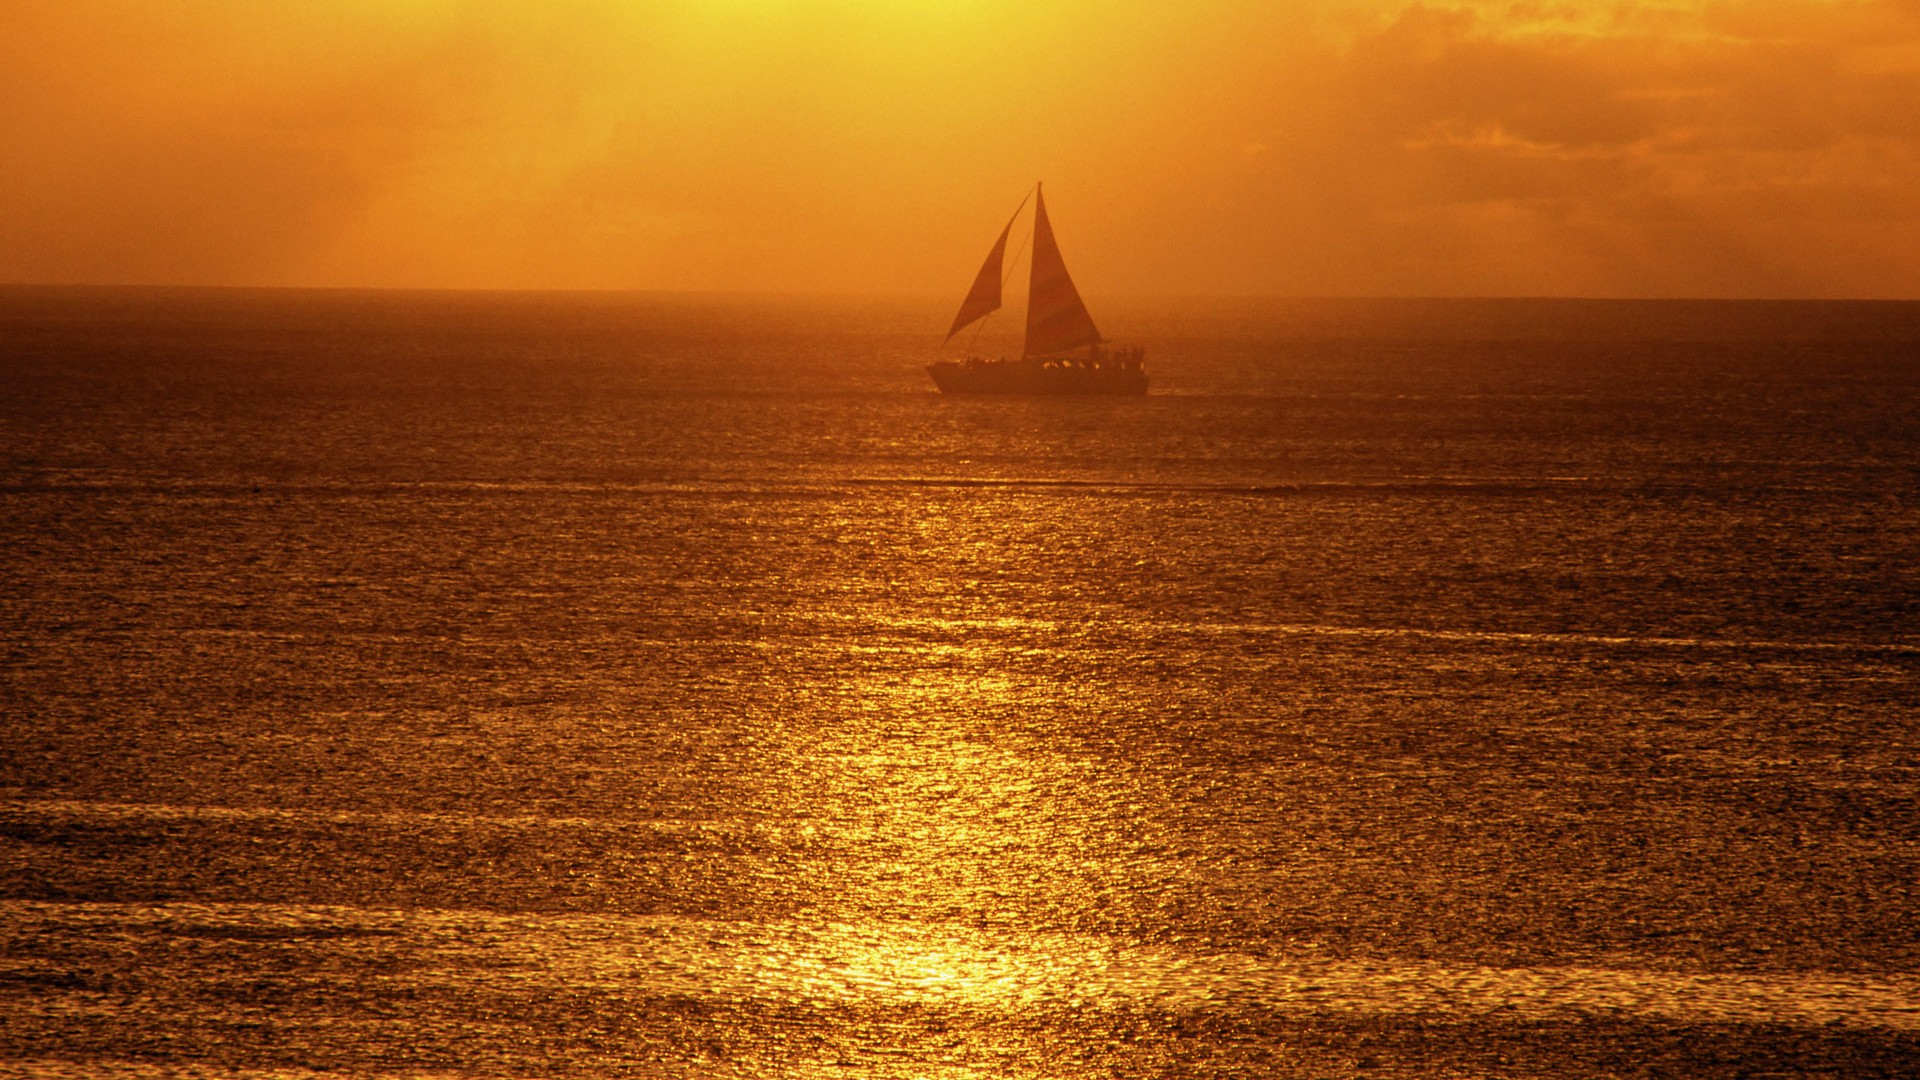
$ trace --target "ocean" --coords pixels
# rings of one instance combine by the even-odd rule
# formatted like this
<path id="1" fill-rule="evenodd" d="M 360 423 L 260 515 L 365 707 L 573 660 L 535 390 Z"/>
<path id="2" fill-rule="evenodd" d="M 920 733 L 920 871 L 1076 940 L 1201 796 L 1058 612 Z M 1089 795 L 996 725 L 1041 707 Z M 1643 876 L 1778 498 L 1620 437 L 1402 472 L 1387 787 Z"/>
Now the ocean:
<path id="1" fill-rule="evenodd" d="M 0 288 L 0 1077 L 1340 1077 L 1911 1076 L 1920 1064 L 1920 303 L 1092 299 L 1104 331 L 1147 347 L 1153 393 L 1138 399 L 942 398 L 923 371 L 951 314 L 944 298 Z M 977 344 L 1006 348 L 1007 314 Z"/>

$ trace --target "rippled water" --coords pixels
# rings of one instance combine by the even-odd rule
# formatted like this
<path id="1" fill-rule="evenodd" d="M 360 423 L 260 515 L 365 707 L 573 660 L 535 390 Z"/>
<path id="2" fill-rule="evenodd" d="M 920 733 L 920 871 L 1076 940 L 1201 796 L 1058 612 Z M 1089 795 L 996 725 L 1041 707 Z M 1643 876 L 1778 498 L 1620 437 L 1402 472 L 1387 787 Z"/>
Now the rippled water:
<path id="1" fill-rule="evenodd" d="M 918 367 L 942 303 L 668 297 L 0 290 L 0 544 L 0 1076 L 1299 1076 L 1906 1075 L 1920 1068 L 1920 305 L 1477 302 L 1116 303 L 1106 328 L 1149 345 L 1156 392 L 1142 401 L 941 399 Z"/>

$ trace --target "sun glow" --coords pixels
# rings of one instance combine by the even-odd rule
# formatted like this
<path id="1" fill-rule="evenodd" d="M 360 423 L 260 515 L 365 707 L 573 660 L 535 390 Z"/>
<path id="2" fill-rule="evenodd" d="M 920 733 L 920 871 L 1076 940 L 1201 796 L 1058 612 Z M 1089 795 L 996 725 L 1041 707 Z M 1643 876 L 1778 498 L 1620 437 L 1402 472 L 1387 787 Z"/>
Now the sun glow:
<path id="1" fill-rule="evenodd" d="M 1740 3 L 1163 5 L 809 4 L 770 0 L 544 5 L 332 2 L 281 11 L 230 2 L 68 5 L 22 0 L 0 45 L 0 127 L 12 166 L 0 179 L 0 280 L 950 291 L 947 251 L 973 259 L 979 225 L 1036 176 L 1051 180 L 1089 228 L 1075 243 L 1076 269 L 1109 292 L 1911 294 L 1920 285 L 1920 210 L 1907 180 L 1920 165 L 1920 134 L 1907 119 L 1920 95 L 1920 18 L 1909 4 L 1791 0 Z"/>

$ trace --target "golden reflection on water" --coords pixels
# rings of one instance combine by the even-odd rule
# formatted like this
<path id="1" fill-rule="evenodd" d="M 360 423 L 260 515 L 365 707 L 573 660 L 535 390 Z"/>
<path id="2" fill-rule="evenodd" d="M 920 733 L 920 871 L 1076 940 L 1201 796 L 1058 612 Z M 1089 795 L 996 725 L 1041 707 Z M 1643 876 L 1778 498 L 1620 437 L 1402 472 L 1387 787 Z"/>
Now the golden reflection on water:
<path id="1" fill-rule="evenodd" d="M 1095 756 L 1077 754 L 1054 732 L 1034 730 L 1036 715 L 1061 715 L 1049 704 L 1097 693 L 1008 658 L 1009 640 L 1023 644 L 1061 632 L 1043 619 L 972 612 L 961 618 L 932 617 L 894 629 L 878 646 L 913 653 L 880 666 L 851 661 L 843 671 L 834 723 L 814 733 L 813 745 L 795 748 L 780 777 L 780 796 L 796 813 L 870 839 L 817 867 L 827 879 L 816 915 L 830 930 L 810 964 L 809 987 L 833 997 L 844 992 L 904 1002 L 998 1009 L 1060 991 L 1059 968 L 1074 970 L 1066 984 L 1096 986 L 1105 979 L 1097 951 L 1064 955 L 1062 939 L 1033 933 L 1032 923 L 1070 924 L 1092 895 L 1122 887 L 1116 857 L 1132 828 L 1116 818 L 1111 778 L 1102 777 Z M 1080 716 L 1099 703 L 1076 704 Z"/>
<path id="2" fill-rule="evenodd" d="M 1077 752 L 1071 734 L 1044 728 L 1045 717 L 1139 713 L 1153 704 L 1136 696 L 1110 699 L 1099 682 L 1045 669 L 1045 639 L 1089 632 L 1041 618 L 972 616 L 899 620 L 873 649 L 915 655 L 846 679 L 831 723 L 791 752 L 774 787 L 778 802 L 844 836 L 864 839 L 819 864 L 821 900 L 804 922 L 762 926 L 763 936 L 721 951 L 733 958 L 722 975 L 710 966 L 714 956 L 682 954 L 699 993 L 755 1000 L 930 1008 L 968 1017 L 1087 1008 L 1189 1014 L 1224 1008 L 1369 1015 L 1664 1016 L 1687 1021 L 1819 1023 L 1920 1030 L 1912 979 L 1861 980 L 1821 975 L 1757 976 L 1579 968 L 1491 968 L 1406 961 L 1323 960 L 1282 940 L 1258 955 L 1188 942 L 1135 940 L 1116 934 L 1101 905 L 1144 911 L 1166 902 L 1198 868 L 1178 855 L 1176 838 L 1139 813 L 1142 806 L 1168 806 L 1177 777 L 1147 761 L 1116 768 L 1105 746 Z"/>
<path id="3" fill-rule="evenodd" d="M 1067 898 L 1079 883 L 1104 873 L 1101 856 L 1115 832 L 1093 761 L 1071 757 L 1020 728 L 1028 703 L 1058 691 L 1029 679 L 976 673 L 985 663 L 969 651 L 950 659 L 931 656 L 912 676 L 862 680 L 849 689 L 850 707 L 840 725 L 822 732 L 811 751 L 789 765 L 796 811 L 874 838 L 867 850 L 848 851 L 845 863 L 825 867 L 839 894 L 822 915 L 859 910 L 872 919 L 1004 924 L 1015 914 Z"/>

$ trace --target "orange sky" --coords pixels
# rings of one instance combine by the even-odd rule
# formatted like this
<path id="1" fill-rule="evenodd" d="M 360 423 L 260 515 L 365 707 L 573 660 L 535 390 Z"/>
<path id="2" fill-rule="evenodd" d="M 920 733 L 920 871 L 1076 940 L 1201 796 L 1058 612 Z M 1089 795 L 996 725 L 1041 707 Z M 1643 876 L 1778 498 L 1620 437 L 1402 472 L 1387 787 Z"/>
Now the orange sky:
<path id="1" fill-rule="evenodd" d="M 1045 179 L 1056 231 L 1085 293 L 1920 297 L 1920 0 L 1594 3 L 1260 3 L 1241 0 L 539 0 L 8 0 L 0 17 L 0 282 L 54 282 L 963 292 L 997 230 L 1034 179 Z"/>

